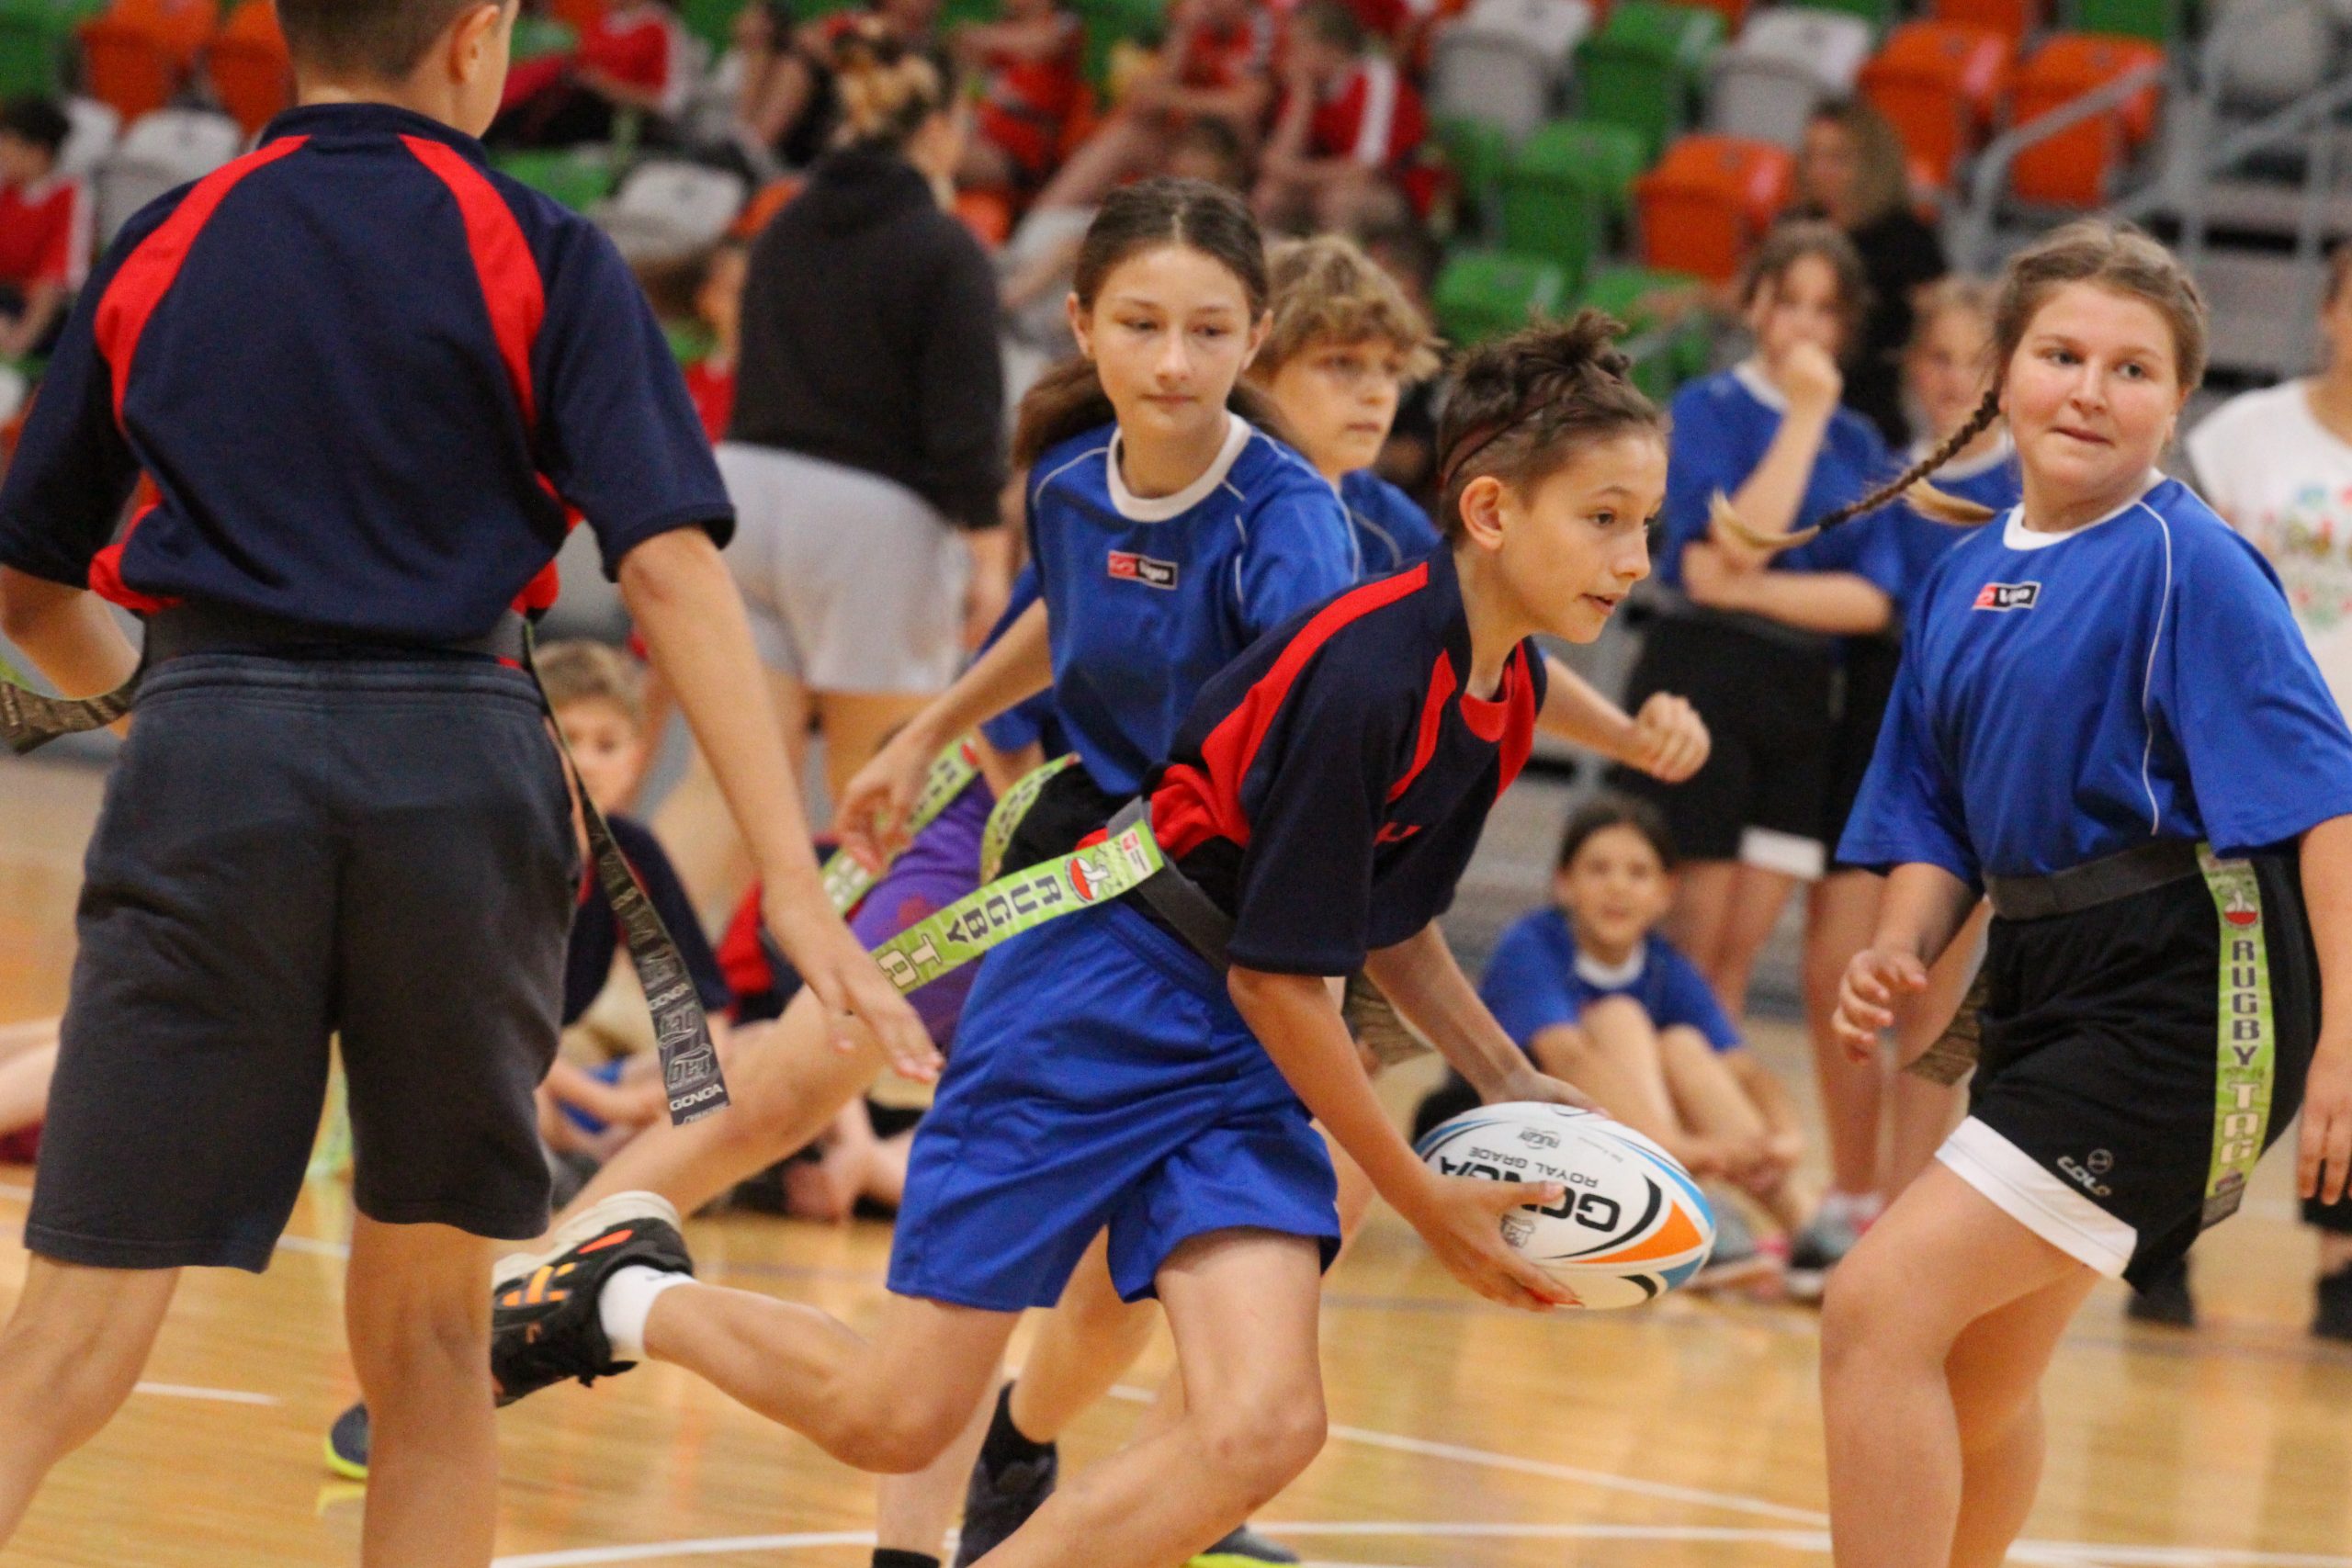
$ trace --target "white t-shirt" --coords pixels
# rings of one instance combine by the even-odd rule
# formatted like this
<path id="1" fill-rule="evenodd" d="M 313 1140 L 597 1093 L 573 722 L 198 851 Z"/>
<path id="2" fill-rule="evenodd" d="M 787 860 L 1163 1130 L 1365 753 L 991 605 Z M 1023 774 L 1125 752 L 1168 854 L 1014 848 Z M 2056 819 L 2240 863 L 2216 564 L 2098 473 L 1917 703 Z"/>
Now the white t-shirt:
<path id="1" fill-rule="evenodd" d="M 2197 426 L 2185 439 L 2199 490 L 2211 505 L 2255 543 L 2276 568 L 2309 647 L 2341 708 L 2352 713 L 2352 446 L 2320 425 L 2308 402 L 2306 380 L 2294 380 L 2232 399 Z"/>

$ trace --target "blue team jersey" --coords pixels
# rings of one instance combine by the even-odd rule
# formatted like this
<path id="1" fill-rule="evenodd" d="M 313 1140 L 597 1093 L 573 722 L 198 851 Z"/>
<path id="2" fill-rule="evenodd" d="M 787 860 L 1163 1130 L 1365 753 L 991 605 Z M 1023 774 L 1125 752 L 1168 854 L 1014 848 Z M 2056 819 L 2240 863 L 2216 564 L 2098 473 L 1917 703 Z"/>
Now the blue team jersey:
<path id="1" fill-rule="evenodd" d="M 1104 426 L 1051 448 L 1035 464 L 1027 504 L 1034 558 L 1049 615 L 1057 707 L 1072 746 L 1098 786 L 1112 795 L 1132 795 L 1169 749 L 1202 685 L 1265 632 L 1351 585 L 1355 558 L 1346 516 L 1332 488 L 1298 456 L 1232 415 L 1227 440 L 1215 464 L 1185 491 L 1162 498 L 1135 498 L 1119 476 L 1116 426 Z"/>
<path id="2" fill-rule="evenodd" d="M 1514 1042 L 1526 1051 L 1544 1030 L 1577 1023 L 1585 1009 L 1608 997 L 1627 996 L 1638 1003 L 1657 1030 L 1684 1025 L 1697 1030 L 1718 1053 L 1738 1048 L 1743 1043 L 1704 979 L 1688 959 L 1659 935 L 1649 933 L 1623 964 L 1612 969 L 1577 949 L 1571 921 L 1563 910 L 1553 908 L 1532 911 L 1508 929 L 1496 948 L 1480 985 L 1480 997 Z"/>
<path id="3" fill-rule="evenodd" d="M 1049 687 L 982 724 L 981 729 L 988 741 L 1002 752 L 1016 752 L 1034 743 L 1042 747 L 1049 759 L 1064 755 L 1070 750 L 1068 739 L 1054 705 L 1054 694 Z M 1041 595 L 1035 561 L 1024 563 L 1012 588 L 1007 606 L 979 651 L 986 652 Z"/>
<path id="4" fill-rule="evenodd" d="M 1894 697 L 1838 853 L 1856 866 L 1934 863 L 1975 885 L 1985 875 L 2050 874 L 2160 838 L 2207 839 L 2225 856 L 2279 843 L 2352 808 L 2352 738 L 2302 640 L 2270 565 L 2180 482 L 2160 479 L 2139 499 L 2105 520 L 2061 536 L 2026 531 L 2018 510 L 1962 537 L 1930 573 L 1907 635 Z"/>
<path id="5" fill-rule="evenodd" d="M 1711 497 L 1717 491 L 1733 495 L 1760 463 L 1781 424 L 1784 402 L 1758 371 L 1744 366 L 1690 383 L 1671 401 L 1668 489 L 1661 513 L 1656 578 L 1667 587 L 1681 586 L 1680 554 L 1689 544 L 1707 537 Z M 1894 470 L 1883 437 L 1867 419 L 1841 406 L 1832 417 L 1792 528 L 1808 527 L 1827 513 L 1864 493 Z M 1838 529 L 1772 559 L 1779 570 L 1859 571 L 1893 594 L 1899 568 L 1871 530 Z"/>
<path id="6" fill-rule="evenodd" d="M 1441 536 L 1426 513 L 1403 491 L 1369 469 L 1352 471 L 1341 477 L 1338 489 L 1351 525 L 1356 553 L 1355 576 L 1359 581 L 1396 571 L 1437 550 Z"/>
<path id="7" fill-rule="evenodd" d="M 1451 552 L 1440 551 L 1400 573 L 1371 581 L 1291 622 L 1259 642 L 1205 685 L 1151 787 L 1150 819 L 1162 848 L 1236 921 L 1228 950 L 1233 962 L 1266 971 L 1328 976 L 1353 974 L 1368 952 L 1409 939 L 1447 909 L 1492 806 L 1526 762 L 1545 687 L 1544 658 L 1531 638 L 1513 649 L 1491 698 L 1470 695 L 1470 635 Z"/>
<path id="8" fill-rule="evenodd" d="M 1921 590 L 1936 564 L 1969 532 L 1926 517 L 1906 502 L 1897 502 L 1880 514 L 1855 521 L 1855 528 L 1885 529 L 1898 556 L 1901 586 L 1894 598 L 1905 625 L 1916 612 Z M 2021 480 L 2014 447 L 2005 434 L 1995 449 L 1964 463 L 1949 465 L 1930 478 L 1936 489 L 2003 513 L 2021 501 Z M 1914 452 L 1912 461 L 1924 454 Z"/>

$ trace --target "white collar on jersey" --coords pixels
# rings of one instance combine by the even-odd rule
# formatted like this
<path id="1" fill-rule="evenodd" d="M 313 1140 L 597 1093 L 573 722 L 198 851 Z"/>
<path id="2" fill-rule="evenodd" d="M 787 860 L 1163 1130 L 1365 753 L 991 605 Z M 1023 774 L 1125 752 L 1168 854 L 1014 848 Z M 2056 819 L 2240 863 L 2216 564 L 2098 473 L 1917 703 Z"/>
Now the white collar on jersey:
<path id="1" fill-rule="evenodd" d="M 2003 544 L 2009 549 L 2022 551 L 2045 549 L 2075 537 L 2124 514 L 2137 506 L 2148 492 L 2167 478 L 2160 469 L 2151 468 L 2140 489 L 2132 498 L 2110 513 L 2089 523 L 2067 531 L 2053 533 L 2030 529 L 2024 524 L 2022 504 L 2009 511 L 2004 525 Z"/>
<path id="2" fill-rule="evenodd" d="M 1996 442 L 1984 452 L 1973 457 L 1956 459 L 1935 470 L 1928 482 L 1969 480 L 1991 471 L 2010 459 L 2016 452 L 2013 440 L 2005 425 L 1997 430 Z M 1923 460 L 1932 449 L 1933 442 L 1914 442 L 1908 457 L 1912 462 Z"/>
<path id="3" fill-rule="evenodd" d="M 1119 514 L 1129 521 L 1143 523 L 1163 522 L 1179 516 L 1203 502 L 1226 479 L 1228 473 L 1255 432 L 1251 424 L 1228 410 L 1228 430 L 1218 455 L 1204 473 L 1183 490 L 1163 497 L 1138 498 L 1125 485 L 1121 469 L 1122 435 L 1114 431 L 1106 452 L 1107 484 L 1110 500 Z"/>
<path id="4" fill-rule="evenodd" d="M 1611 965 L 1580 950 L 1576 955 L 1574 966 L 1578 978 L 1600 989 L 1622 988 L 1638 980 L 1646 966 L 1646 942 L 1637 943 L 1628 957 L 1619 964 Z"/>
<path id="5" fill-rule="evenodd" d="M 1757 400 L 1776 413 L 1785 413 L 1788 406 L 1785 395 L 1768 378 L 1758 359 L 1751 357 L 1736 364 L 1730 374 Z"/>

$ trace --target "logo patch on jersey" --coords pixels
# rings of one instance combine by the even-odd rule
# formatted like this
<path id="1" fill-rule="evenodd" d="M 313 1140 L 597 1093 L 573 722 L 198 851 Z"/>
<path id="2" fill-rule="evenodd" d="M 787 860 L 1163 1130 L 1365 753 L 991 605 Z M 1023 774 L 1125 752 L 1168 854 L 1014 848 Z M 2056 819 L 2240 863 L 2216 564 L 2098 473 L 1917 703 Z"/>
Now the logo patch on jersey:
<path id="1" fill-rule="evenodd" d="M 1108 556 L 1108 576 L 1114 581 L 1131 581 L 1159 589 L 1172 591 L 1177 588 L 1179 570 L 1177 563 L 1159 559 L 1133 552 L 1112 550 Z"/>
<path id="2" fill-rule="evenodd" d="M 2030 610 L 2037 605 L 2041 586 L 2037 581 L 2019 583 L 1988 582 L 1982 587 L 1973 605 L 1974 610 L 1998 612 Z"/>

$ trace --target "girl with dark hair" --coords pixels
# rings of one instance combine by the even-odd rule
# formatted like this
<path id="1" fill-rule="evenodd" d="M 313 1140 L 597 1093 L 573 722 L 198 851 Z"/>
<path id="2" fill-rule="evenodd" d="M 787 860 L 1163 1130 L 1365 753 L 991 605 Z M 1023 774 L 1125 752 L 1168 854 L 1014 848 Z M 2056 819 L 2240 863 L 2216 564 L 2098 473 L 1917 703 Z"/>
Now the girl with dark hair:
<path id="1" fill-rule="evenodd" d="M 804 1307 L 605 1262 L 616 1231 L 662 1230 L 668 1216 L 623 1198 L 550 1266 L 569 1294 L 503 1314 L 508 1396 L 569 1377 L 606 1375 L 644 1355 L 686 1366 L 852 1462 L 903 1470 L 934 1456 L 981 1399 L 1020 1310 L 1049 1302 L 1104 1224 L 1121 1292 L 1163 1299 L 1191 1397 L 1182 1422 L 1067 1485 L 984 1562 L 1153 1568 L 1206 1547 L 1298 1473 L 1320 1449 L 1325 1429 L 1316 1337 L 1320 1271 L 1338 1242 L 1332 1168 L 1309 1118 L 1317 1118 L 1465 1284 L 1503 1304 L 1539 1309 L 1568 1300 L 1561 1285 L 1504 1245 L 1497 1217 L 1529 1200 L 1556 1204 L 1559 1190 L 1442 1178 L 1417 1159 L 1378 1105 L 1328 980 L 1363 968 L 1458 1062 L 1517 1059 L 1435 931 L 1493 803 L 1527 758 L 1545 687 L 1535 632 L 1589 642 L 1646 567 L 1646 523 L 1664 493 L 1666 457 L 1657 412 L 1628 382 L 1606 319 L 1592 313 L 1476 351 L 1448 413 L 1446 549 L 1292 618 L 1210 680 L 1125 821 L 1158 844 L 1169 878 L 1017 936 L 985 964 L 966 1010 L 956 1055 L 922 1134 L 894 1250 L 891 1297 L 871 1341 Z M 1166 923 L 1171 898 L 1206 905 L 1213 922 Z"/>

